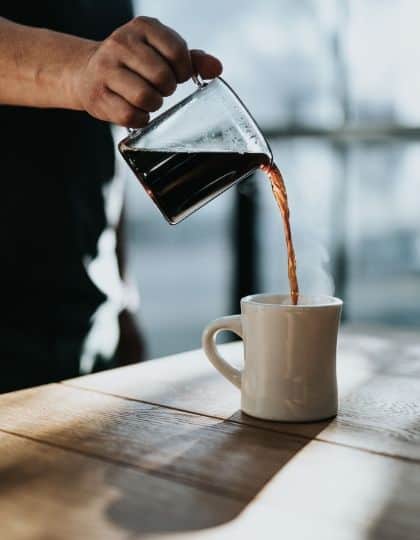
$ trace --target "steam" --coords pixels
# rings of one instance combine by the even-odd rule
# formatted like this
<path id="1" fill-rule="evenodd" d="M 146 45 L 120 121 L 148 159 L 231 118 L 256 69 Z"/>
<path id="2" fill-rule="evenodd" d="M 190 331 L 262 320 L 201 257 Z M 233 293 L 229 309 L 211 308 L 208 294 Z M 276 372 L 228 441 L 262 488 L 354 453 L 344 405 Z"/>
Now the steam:
<path id="1" fill-rule="evenodd" d="M 312 238 L 312 242 L 307 242 L 307 237 L 303 247 L 297 252 L 298 264 L 298 276 L 300 280 L 300 285 L 302 292 L 312 295 L 317 295 L 321 294 L 330 295 L 334 295 L 335 286 L 331 270 L 331 253 L 323 242 L 316 238 Z"/>

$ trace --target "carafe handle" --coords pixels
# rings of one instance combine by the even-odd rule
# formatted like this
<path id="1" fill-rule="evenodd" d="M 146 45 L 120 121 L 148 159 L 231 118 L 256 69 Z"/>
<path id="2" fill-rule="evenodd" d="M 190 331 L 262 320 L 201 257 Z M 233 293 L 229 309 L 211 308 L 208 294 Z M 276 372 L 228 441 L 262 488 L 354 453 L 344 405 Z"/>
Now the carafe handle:
<path id="1" fill-rule="evenodd" d="M 199 74 L 193 74 L 192 77 L 192 81 L 196 84 L 198 88 L 202 88 L 206 86 L 206 83 L 204 82 Z"/>

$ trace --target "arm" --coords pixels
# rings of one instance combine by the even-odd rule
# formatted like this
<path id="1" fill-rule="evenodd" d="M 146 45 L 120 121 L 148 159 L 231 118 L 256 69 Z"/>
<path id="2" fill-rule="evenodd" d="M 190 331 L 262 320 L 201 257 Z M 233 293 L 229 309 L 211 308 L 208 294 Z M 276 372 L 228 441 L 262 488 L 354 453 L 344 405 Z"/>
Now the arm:
<path id="1" fill-rule="evenodd" d="M 0 104 L 79 109 L 80 105 L 76 100 L 70 84 L 72 73 L 76 68 L 77 61 L 92 52 L 96 46 L 96 42 L 44 29 L 31 27 L 17 24 L 0 17 Z"/>
<path id="2" fill-rule="evenodd" d="M 0 17 L 0 104 L 62 108 L 86 111 L 96 118 L 129 127 L 142 127 L 148 122 L 149 113 L 161 108 L 163 97 L 173 94 L 178 83 L 188 80 L 196 71 L 204 78 L 213 78 L 221 73 L 222 67 L 217 59 L 201 51 L 189 51 L 186 43 L 178 34 L 155 19 L 138 17 L 116 30 L 104 41 L 98 42 L 40 28 L 35 28 L 17 24 Z"/>

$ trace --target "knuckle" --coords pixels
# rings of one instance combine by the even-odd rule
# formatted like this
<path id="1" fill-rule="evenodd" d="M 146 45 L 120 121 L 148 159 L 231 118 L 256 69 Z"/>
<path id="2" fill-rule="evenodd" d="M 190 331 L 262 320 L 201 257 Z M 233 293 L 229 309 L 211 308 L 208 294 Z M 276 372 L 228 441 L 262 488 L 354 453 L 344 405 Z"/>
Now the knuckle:
<path id="1" fill-rule="evenodd" d="M 154 75 L 154 79 L 155 83 L 159 86 L 164 86 L 170 83 L 170 75 L 168 71 L 168 69 L 158 68 L 155 71 Z"/>
<path id="2" fill-rule="evenodd" d="M 139 89 L 134 93 L 133 98 L 133 104 L 141 108 L 144 106 L 145 100 L 145 93 L 143 89 Z"/>
<path id="3" fill-rule="evenodd" d="M 119 31 L 117 31 L 112 34 L 103 42 L 102 47 L 102 57 L 108 60 L 117 57 L 127 46 L 127 40 L 125 35 Z"/>
<path id="4" fill-rule="evenodd" d="M 157 69 L 155 75 L 154 82 L 163 93 L 163 95 L 170 95 L 175 91 L 176 87 L 176 82 L 173 76 L 168 69 Z"/>
<path id="5" fill-rule="evenodd" d="M 88 97 L 90 104 L 93 105 L 103 100 L 107 92 L 106 87 L 102 82 L 95 82 L 97 83 L 93 84 L 90 90 Z"/>
<path id="6" fill-rule="evenodd" d="M 122 110 L 119 114 L 118 119 L 119 117 L 119 123 L 124 126 L 131 126 L 134 122 L 135 124 L 135 119 L 136 117 L 134 109 L 131 109 L 127 107 Z"/>
<path id="7" fill-rule="evenodd" d="M 113 64 L 113 55 L 108 48 L 106 49 L 101 51 L 101 53 L 97 56 L 95 69 L 96 67 L 96 74 L 98 77 L 104 75 L 105 71 L 109 69 Z"/>
<path id="8" fill-rule="evenodd" d="M 171 49 L 171 53 L 172 59 L 176 61 L 183 60 L 187 57 L 187 48 L 185 42 L 181 41 L 178 41 L 172 45 Z"/>
<path id="9" fill-rule="evenodd" d="M 161 107 L 163 103 L 163 99 L 159 94 L 155 93 L 156 94 L 150 94 L 147 98 L 147 110 L 151 112 L 155 112 L 156 111 Z"/>
<path id="10" fill-rule="evenodd" d="M 122 29 L 118 29 L 113 32 L 110 35 L 104 42 L 104 45 L 108 47 L 113 47 L 122 45 L 124 41 Z"/>

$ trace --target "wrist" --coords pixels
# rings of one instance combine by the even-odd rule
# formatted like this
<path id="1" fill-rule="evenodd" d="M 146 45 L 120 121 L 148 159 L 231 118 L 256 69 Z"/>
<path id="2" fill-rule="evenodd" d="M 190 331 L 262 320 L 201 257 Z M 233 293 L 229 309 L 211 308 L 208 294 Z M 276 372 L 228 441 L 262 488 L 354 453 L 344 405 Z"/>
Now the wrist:
<path id="1" fill-rule="evenodd" d="M 84 73 L 91 57 L 99 46 L 98 42 L 79 38 L 77 43 L 72 49 L 71 54 L 66 62 L 62 71 L 62 78 L 61 85 L 65 93 L 68 107 L 75 110 L 84 110 L 84 106 L 82 96 L 85 83 L 84 78 Z"/>

